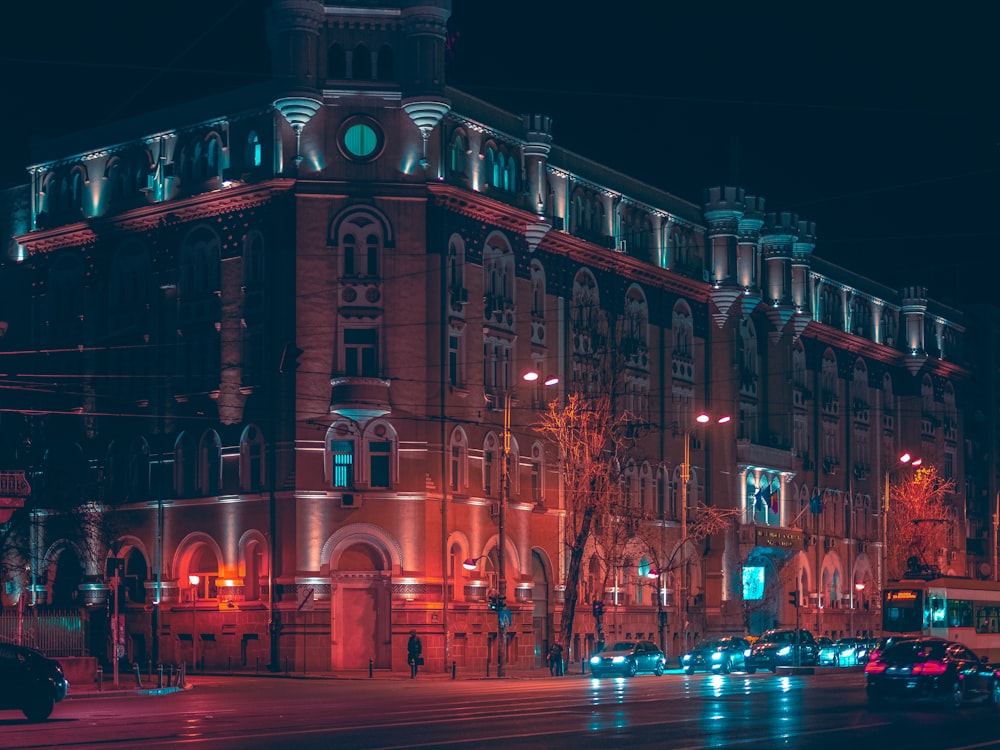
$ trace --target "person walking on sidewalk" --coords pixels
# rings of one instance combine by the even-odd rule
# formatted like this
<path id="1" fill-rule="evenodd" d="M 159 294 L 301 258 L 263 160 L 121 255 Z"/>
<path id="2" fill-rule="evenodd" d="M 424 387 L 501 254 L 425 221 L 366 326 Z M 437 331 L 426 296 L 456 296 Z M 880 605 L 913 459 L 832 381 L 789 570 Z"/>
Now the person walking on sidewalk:
<path id="1" fill-rule="evenodd" d="M 415 678 L 417 673 L 418 667 L 424 661 L 421 657 L 422 645 L 420 640 L 416 633 L 416 630 L 411 630 L 407 646 L 408 660 L 411 672 L 411 679 Z"/>
<path id="2" fill-rule="evenodd" d="M 563 648 L 558 640 L 550 647 L 549 658 L 550 675 L 555 676 L 561 676 L 564 674 L 563 657 L 562 658 Z"/>

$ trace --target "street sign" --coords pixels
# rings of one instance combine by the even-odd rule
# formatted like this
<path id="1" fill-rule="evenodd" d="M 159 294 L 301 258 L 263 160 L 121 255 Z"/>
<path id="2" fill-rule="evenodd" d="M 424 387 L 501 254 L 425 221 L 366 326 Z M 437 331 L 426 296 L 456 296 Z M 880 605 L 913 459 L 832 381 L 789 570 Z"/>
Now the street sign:
<path id="1" fill-rule="evenodd" d="M 498 612 L 498 622 L 500 626 L 506 627 L 510 627 L 512 623 L 512 617 L 510 609 L 499 609 Z"/>

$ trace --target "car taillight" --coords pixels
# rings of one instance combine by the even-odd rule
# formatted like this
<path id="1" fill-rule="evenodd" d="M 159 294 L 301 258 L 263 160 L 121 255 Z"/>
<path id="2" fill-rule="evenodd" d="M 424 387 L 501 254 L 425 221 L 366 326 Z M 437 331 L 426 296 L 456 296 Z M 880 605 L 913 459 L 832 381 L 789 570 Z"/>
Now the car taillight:
<path id="1" fill-rule="evenodd" d="M 884 672 L 888 666 L 885 663 L 879 662 L 869 662 L 865 667 L 865 674 L 878 674 Z"/>
<path id="2" fill-rule="evenodd" d="M 947 666 L 944 662 L 938 661 L 929 661 L 915 664 L 914 664 L 910 674 L 939 675 L 943 674 L 947 671 Z"/>

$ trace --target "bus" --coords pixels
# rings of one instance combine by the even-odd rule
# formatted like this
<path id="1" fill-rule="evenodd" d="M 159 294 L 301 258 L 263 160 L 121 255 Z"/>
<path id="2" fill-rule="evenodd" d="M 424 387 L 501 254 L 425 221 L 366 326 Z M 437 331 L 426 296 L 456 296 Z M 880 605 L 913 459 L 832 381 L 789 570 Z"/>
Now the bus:
<path id="1" fill-rule="evenodd" d="M 1000 661 L 1000 583 L 956 577 L 936 577 L 929 579 L 905 579 L 889 583 L 883 593 L 882 628 L 883 637 L 907 635 L 930 635 L 960 642 L 981 656 L 987 656 L 990 662 Z"/>

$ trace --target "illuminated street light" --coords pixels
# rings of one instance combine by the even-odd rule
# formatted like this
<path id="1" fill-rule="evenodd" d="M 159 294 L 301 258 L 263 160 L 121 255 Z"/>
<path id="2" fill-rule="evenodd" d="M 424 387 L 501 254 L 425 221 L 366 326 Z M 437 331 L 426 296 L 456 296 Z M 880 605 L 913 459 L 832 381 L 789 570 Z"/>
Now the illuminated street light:
<path id="1" fill-rule="evenodd" d="M 681 467 L 681 538 L 680 542 L 682 570 L 680 580 L 680 599 L 677 607 L 683 607 L 683 619 L 682 624 L 684 635 L 684 648 L 686 652 L 688 645 L 687 641 L 688 625 L 687 619 L 688 605 L 687 599 L 688 589 L 689 566 L 686 549 L 688 530 L 688 490 L 690 478 L 690 442 L 692 429 L 689 425 L 684 431 L 683 444 L 683 461 Z M 713 421 L 713 417 L 704 411 L 695 416 L 695 422 L 699 425 L 707 425 Z M 715 424 L 728 424 L 731 420 L 730 415 L 724 415 L 714 419 Z"/>
<path id="2" fill-rule="evenodd" d="M 498 594 L 495 604 L 498 617 L 498 650 L 497 677 L 504 678 L 507 659 L 507 633 L 509 613 L 506 608 L 506 592 L 507 586 L 505 561 L 506 555 L 506 540 L 505 515 L 510 493 L 510 473 L 511 405 L 512 390 L 508 385 L 503 394 L 504 400 L 501 469 L 501 495 L 498 510 L 497 586 Z M 539 380 L 541 376 L 537 371 L 528 371 L 522 374 L 522 380 L 533 383 Z M 558 377 L 548 376 L 543 381 L 546 386 L 558 385 Z"/>

